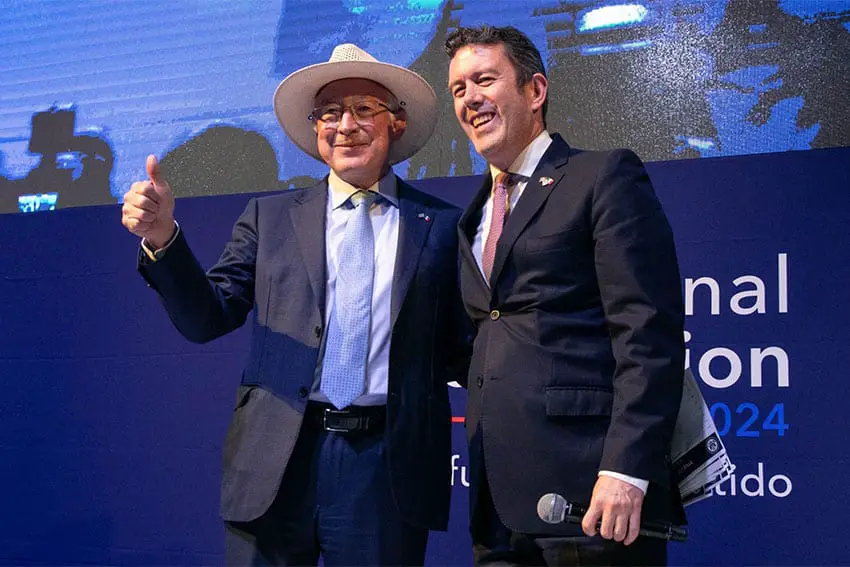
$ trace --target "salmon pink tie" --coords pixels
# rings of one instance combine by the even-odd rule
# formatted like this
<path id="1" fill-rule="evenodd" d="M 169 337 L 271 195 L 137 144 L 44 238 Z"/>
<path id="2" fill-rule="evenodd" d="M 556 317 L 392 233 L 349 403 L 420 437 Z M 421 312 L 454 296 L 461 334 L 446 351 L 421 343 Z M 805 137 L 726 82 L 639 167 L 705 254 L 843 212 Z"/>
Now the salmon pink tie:
<path id="1" fill-rule="evenodd" d="M 494 261 L 497 245 L 503 229 L 506 218 L 508 199 L 508 188 L 514 176 L 510 173 L 500 172 L 496 177 L 493 184 L 493 203 L 491 219 L 489 230 L 482 254 L 482 268 L 486 279 L 489 284 Z"/>

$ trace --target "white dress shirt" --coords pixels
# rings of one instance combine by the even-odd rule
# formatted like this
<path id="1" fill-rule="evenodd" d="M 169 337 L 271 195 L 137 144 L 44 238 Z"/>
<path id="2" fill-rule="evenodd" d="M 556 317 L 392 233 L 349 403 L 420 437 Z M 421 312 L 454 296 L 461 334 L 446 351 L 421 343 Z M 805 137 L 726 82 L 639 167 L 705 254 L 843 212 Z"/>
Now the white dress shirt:
<path id="1" fill-rule="evenodd" d="M 519 176 L 518 180 L 508 190 L 508 211 L 514 210 L 529 180 L 552 141 L 550 134 L 544 130 L 525 148 L 508 168 L 508 172 Z M 490 228 L 493 206 L 493 193 L 492 190 L 483 207 L 482 217 L 472 242 L 472 251 L 476 262 L 482 274 L 484 274 L 482 260 L 483 250 Z M 645 494 L 648 487 L 648 481 L 620 473 L 605 470 L 599 471 L 599 475 L 608 476 L 624 481 L 637 487 Z M 493 180 L 502 171 L 490 164 L 490 172 Z"/>
<path id="2" fill-rule="evenodd" d="M 546 130 L 536 137 L 520 154 L 510 166 L 507 171 L 520 177 L 508 190 L 508 204 L 507 211 L 513 211 L 537 165 L 553 140 Z M 486 201 L 482 213 L 482 217 L 472 243 L 472 251 L 480 272 L 484 275 L 482 262 L 483 248 L 491 225 L 493 206 L 493 195 L 492 190 L 490 195 Z M 501 171 L 494 166 L 489 165 L 491 176 L 494 180 Z"/>
<path id="3" fill-rule="evenodd" d="M 364 394 L 355 400 L 354 405 L 381 405 L 386 403 L 391 330 L 391 298 L 399 229 L 399 214 L 397 192 L 397 178 L 391 169 L 380 181 L 368 189 L 381 195 L 369 212 L 374 235 L 375 268 L 370 337 Z M 346 224 L 355 210 L 344 205 L 351 195 L 360 190 L 344 181 L 331 170 L 328 181 L 329 198 L 326 213 L 326 261 L 327 273 L 325 319 L 326 329 L 335 303 L 337 274 L 340 248 L 343 240 Z M 310 396 L 311 400 L 327 402 L 327 398 L 320 390 L 319 379 Z M 321 360 L 315 376 L 321 377 Z"/>

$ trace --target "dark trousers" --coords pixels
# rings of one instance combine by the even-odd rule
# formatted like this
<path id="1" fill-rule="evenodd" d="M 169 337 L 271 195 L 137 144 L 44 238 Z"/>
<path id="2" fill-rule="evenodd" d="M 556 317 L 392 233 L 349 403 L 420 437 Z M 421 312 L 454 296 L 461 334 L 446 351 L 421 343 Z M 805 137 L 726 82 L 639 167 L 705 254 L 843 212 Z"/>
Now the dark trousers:
<path id="1" fill-rule="evenodd" d="M 600 537 L 554 537 L 547 535 L 524 534 L 512 531 L 503 524 L 495 509 L 487 481 L 486 470 L 480 438 L 475 438 L 470 447 L 470 462 L 476 463 L 473 481 L 476 485 L 476 502 L 471 503 L 472 511 L 471 533 L 473 542 L 473 554 L 476 565 L 501 566 L 652 566 L 667 564 L 667 547 L 664 541 L 640 537 L 632 544 L 628 546 Z"/>
<path id="2" fill-rule="evenodd" d="M 423 565 L 428 531 L 408 524 L 401 518 L 391 492 L 386 446 L 383 433 L 360 436 L 348 436 L 324 431 L 316 425 L 305 420 L 274 503 L 260 519 L 245 523 L 225 523 L 226 565 L 277 566 L 316 565 L 321 554 L 325 566 L 384 565 Z"/>

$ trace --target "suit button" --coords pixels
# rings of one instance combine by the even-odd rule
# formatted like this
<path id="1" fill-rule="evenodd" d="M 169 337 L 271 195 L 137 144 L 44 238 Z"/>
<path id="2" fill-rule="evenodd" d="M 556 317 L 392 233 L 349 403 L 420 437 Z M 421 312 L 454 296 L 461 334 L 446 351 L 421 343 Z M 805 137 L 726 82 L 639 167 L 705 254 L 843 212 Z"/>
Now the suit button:
<path id="1" fill-rule="evenodd" d="M 316 326 L 314 329 L 314 334 L 316 338 L 320 338 L 322 334 L 322 327 L 320 326 Z"/>
<path id="2" fill-rule="evenodd" d="M 498 320 L 500 318 L 501 314 L 499 310 L 495 309 L 490 312 L 490 319 L 494 321 Z"/>
<path id="3" fill-rule="evenodd" d="M 480 374 L 477 378 L 477 385 L 480 389 L 483 386 L 484 380 L 483 376 L 480 376 Z"/>
<path id="4" fill-rule="evenodd" d="M 309 391 L 307 387 L 303 386 L 299 388 L 298 393 L 299 397 L 303 399 L 307 397 L 309 393 Z"/>

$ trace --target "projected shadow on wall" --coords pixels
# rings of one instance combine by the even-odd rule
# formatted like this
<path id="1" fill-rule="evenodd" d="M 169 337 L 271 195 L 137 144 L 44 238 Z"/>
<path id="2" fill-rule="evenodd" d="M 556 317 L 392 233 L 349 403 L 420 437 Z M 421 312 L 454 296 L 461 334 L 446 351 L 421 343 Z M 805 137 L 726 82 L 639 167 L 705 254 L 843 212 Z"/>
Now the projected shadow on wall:
<path id="1" fill-rule="evenodd" d="M 0 150 L 0 214 L 17 211 L 17 199 L 15 193 L 14 195 L 11 181 L 5 173 L 5 166 L 6 158 L 4 153 Z"/>
<path id="2" fill-rule="evenodd" d="M 266 191 L 278 187 L 278 165 L 274 149 L 265 137 L 259 133 L 228 125 L 216 125 L 205 129 L 167 152 L 160 161 L 162 171 L 176 197 L 190 197 L 207 195 Z"/>
<path id="3" fill-rule="evenodd" d="M 31 134 L 27 150 L 32 155 L 38 156 L 38 163 L 23 178 L 13 179 L 3 175 L 3 163 L 0 159 L 0 213 L 21 211 L 25 212 L 110 203 L 115 201 L 110 192 L 110 178 L 114 163 L 114 156 L 111 144 L 105 134 L 95 130 L 76 132 L 76 110 L 72 104 L 61 107 L 56 106 L 34 114 L 31 121 Z"/>
<path id="4" fill-rule="evenodd" d="M 850 145 L 850 85 L 850 13 L 846 10 L 816 18 L 804 18 L 784 11 L 776 0 L 734 0 L 727 6 L 723 20 L 706 43 L 715 63 L 716 86 L 728 94 L 717 101 L 718 107 L 729 103 L 728 92 L 736 93 L 752 103 L 741 117 L 740 122 L 759 128 L 784 121 L 798 131 L 802 145 L 779 147 L 776 150 L 822 148 Z M 750 139 L 739 138 L 736 149 L 745 150 Z"/>
<path id="5" fill-rule="evenodd" d="M 438 93 L 438 128 L 430 142 L 411 161 L 407 177 L 416 178 L 479 173 L 484 169 L 456 122 L 446 86 L 448 61 L 442 47 L 446 36 L 458 27 L 478 24 L 515 25 L 527 33 L 540 48 L 549 72 L 549 130 L 561 132 L 571 144 L 586 148 L 630 147 L 648 161 L 844 146 L 850 144 L 850 99 L 843 94 L 850 91 L 850 9 L 843 3 L 812 5 L 774 0 L 639 0 L 622 4 L 595 0 L 528 0 L 500 5 L 498 10 L 487 9 L 488 0 L 417 3 L 424 12 L 413 18 L 399 12 L 393 34 L 416 38 L 398 47 L 392 59 L 413 61 L 408 67 L 422 74 Z M 317 40 L 298 32 L 308 14 L 316 12 L 312 1 L 298 0 L 285 3 L 280 19 L 272 75 L 281 77 L 296 67 L 321 60 L 336 42 L 352 41 L 375 53 L 384 52 L 388 38 L 381 14 L 401 10 L 398 3 L 382 0 L 334 3 L 333 25 L 323 19 L 330 35 Z M 430 41 L 420 41 L 422 21 L 433 21 Z"/>
<path id="6" fill-rule="evenodd" d="M 53 110 L 50 120 L 33 119 L 35 142 L 30 144 L 31 152 L 41 156 L 38 164 L 23 179 L 10 179 L 3 175 L 3 159 L 0 155 L 0 213 L 21 211 L 30 212 L 88 205 L 108 204 L 116 202 L 109 189 L 113 158 L 112 151 L 107 139 L 92 135 L 66 136 L 71 117 L 63 113 L 57 118 Z M 167 152 L 160 160 L 162 170 L 176 197 L 191 197 L 221 194 L 263 192 L 311 185 L 319 180 L 309 176 L 300 176 L 283 180 L 278 180 L 278 163 L 273 147 L 262 134 L 230 125 L 215 125 L 204 129 Z M 72 161 L 77 167 L 68 167 Z"/>
<path id="7" fill-rule="evenodd" d="M 160 160 L 162 171 L 176 198 L 238 193 L 255 193 L 309 186 L 317 182 L 317 178 L 301 175 L 286 179 L 278 180 L 279 168 L 274 149 L 266 137 L 257 132 L 229 125 L 216 125 L 205 129 L 167 152 Z"/>

